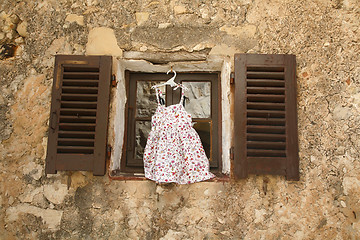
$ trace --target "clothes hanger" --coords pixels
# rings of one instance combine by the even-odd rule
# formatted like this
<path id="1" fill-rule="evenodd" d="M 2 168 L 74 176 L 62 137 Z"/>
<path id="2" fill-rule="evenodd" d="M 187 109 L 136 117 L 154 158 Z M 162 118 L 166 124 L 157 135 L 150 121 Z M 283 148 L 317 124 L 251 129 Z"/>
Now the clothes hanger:
<path id="1" fill-rule="evenodd" d="M 176 71 L 173 70 L 172 67 L 171 68 L 167 73 L 168 75 L 171 72 L 175 73 L 174 74 L 174 76 L 164 83 L 152 86 L 151 88 L 154 89 L 154 88 L 158 88 L 165 85 L 169 85 L 175 89 L 173 90 L 175 90 L 180 87 L 186 91 L 188 90 L 188 88 L 181 84 L 179 84 L 174 81 L 176 77 Z"/>
<path id="2" fill-rule="evenodd" d="M 172 87 L 177 87 L 180 85 L 178 84 L 174 81 L 176 77 L 176 73 L 171 67 L 171 71 L 170 69 L 167 73 L 168 74 L 171 72 L 175 73 L 174 74 L 174 76 L 164 83 L 152 86 L 151 88 L 153 89 L 154 88 L 158 88 L 165 85 L 170 85 Z"/>

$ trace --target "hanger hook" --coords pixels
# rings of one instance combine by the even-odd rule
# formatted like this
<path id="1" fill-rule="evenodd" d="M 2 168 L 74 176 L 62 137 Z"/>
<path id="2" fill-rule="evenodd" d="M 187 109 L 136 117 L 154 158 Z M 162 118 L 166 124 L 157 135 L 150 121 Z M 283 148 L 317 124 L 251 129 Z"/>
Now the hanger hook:
<path id="1" fill-rule="evenodd" d="M 175 70 L 171 70 L 173 69 L 170 70 L 166 73 L 169 74 L 171 72 L 175 73 L 173 74 L 175 75 L 171 78 L 175 79 L 176 75 L 177 75 Z"/>

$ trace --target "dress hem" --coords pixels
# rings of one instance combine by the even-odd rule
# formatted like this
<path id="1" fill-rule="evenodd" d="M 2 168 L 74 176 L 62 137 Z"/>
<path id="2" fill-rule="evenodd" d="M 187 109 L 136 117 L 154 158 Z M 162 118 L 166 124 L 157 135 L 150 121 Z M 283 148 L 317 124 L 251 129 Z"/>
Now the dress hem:
<path id="1" fill-rule="evenodd" d="M 208 177 L 203 179 L 197 179 L 193 181 L 181 182 L 179 182 L 175 180 L 163 181 L 159 181 L 155 179 L 148 177 L 145 176 L 146 179 L 156 182 L 158 184 L 174 183 L 182 185 L 194 183 L 206 181 L 212 179 L 216 177 L 216 176 L 212 174 L 213 176 Z"/>

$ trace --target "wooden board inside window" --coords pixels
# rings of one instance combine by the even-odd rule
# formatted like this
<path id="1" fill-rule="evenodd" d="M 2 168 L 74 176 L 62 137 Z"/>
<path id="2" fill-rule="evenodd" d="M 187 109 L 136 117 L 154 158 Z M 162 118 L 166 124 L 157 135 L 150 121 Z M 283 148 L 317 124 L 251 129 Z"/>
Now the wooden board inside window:
<path id="1" fill-rule="evenodd" d="M 150 88 L 154 85 L 167 81 L 171 76 L 164 73 L 149 73 L 127 72 L 126 76 L 128 97 L 126 119 L 126 132 L 124 140 L 124 149 L 121 164 L 121 172 L 134 173 L 144 173 L 143 160 L 143 154 L 146 144 L 148 135 L 151 129 L 151 118 L 156 109 L 157 105 L 155 90 Z M 185 109 L 191 114 L 195 129 L 199 135 L 205 150 L 206 154 L 210 161 L 210 167 L 213 172 L 221 172 L 221 152 L 220 103 L 219 98 L 220 90 L 219 73 L 178 73 L 175 81 L 183 84 L 190 89 L 185 94 Z M 174 90 L 168 86 L 163 86 L 162 89 L 164 101 L 167 106 L 179 103 L 181 90 L 180 89 Z"/>
<path id="2" fill-rule="evenodd" d="M 245 178 L 250 174 L 262 174 L 285 175 L 288 180 L 299 180 L 299 166 L 297 124 L 296 83 L 296 59 L 294 55 L 247 54 L 235 54 L 235 119 L 234 134 L 235 138 L 234 159 L 234 176 L 237 178 Z"/>
<path id="3" fill-rule="evenodd" d="M 45 173 L 56 173 L 56 171 L 76 170 L 93 171 L 94 175 L 105 175 L 106 151 L 109 97 L 110 89 L 112 60 L 110 56 L 87 56 L 59 55 L 55 58 L 54 81 L 52 91 L 51 109 L 49 125 L 49 132 Z"/>

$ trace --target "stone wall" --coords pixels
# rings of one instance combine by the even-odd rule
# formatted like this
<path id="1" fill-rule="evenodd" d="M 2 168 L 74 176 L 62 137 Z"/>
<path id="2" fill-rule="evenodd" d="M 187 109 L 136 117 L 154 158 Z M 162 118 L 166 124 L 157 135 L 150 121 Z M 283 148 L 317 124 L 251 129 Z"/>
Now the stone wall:
<path id="1" fill-rule="evenodd" d="M 359 0 L 329 0 L 303 1 L 281 0 L 266 1 L 260 0 L 183 1 L 179 0 L 101 1 L 97 0 L 77 1 L 56 0 L 33 1 L 16 1 L 6 0 L 0 2 L 0 170 L 0 239 L 356 239 L 360 238 L 360 135 L 360 4 Z M 197 53 L 209 58 L 220 55 L 232 57 L 235 52 L 268 53 L 288 53 L 297 55 L 298 106 L 300 155 L 300 182 L 291 182 L 277 176 L 250 176 L 247 180 L 223 182 L 210 182 L 181 186 L 173 185 L 159 186 L 149 181 L 124 181 L 112 180 L 107 177 L 94 177 L 89 172 L 60 172 L 55 175 L 46 175 L 44 171 L 54 58 L 54 54 L 110 54 L 120 59 L 131 51 L 154 53 L 155 62 L 162 62 L 161 53 L 186 54 Z"/>

